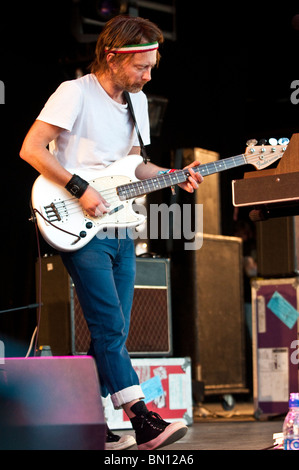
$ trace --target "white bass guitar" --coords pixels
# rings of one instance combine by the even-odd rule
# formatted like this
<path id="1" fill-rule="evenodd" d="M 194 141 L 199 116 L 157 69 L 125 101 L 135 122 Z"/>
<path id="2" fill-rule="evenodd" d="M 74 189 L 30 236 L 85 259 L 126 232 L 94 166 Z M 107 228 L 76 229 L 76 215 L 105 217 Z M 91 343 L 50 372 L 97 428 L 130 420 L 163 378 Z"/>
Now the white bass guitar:
<path id="1" fill-rule="evenodd" d="M 100 217 L 91 217 L 83 209 L 78 199 L 70 195 L 67 190 L 41 175 L 35 180 L 32 190 L 32 207 L 37 219 L 39 229 L 46 242 L 59 251 L 72 251 L 82 248 L 101 230 L 108 228 L 116 228 L 135 227 L 144 222 L 145 216 L 134 211 L 132 205 L 136 197 L 184 182 L 188 179 L 189 173 L 188 169 L 180 170 L 167 174 L 160 175 L 144 180 L 138 180 L 135 175 L 135 169 L 142 161 L 142 157 L 138 155 L 130 155 L 115 162 L 104 169 L 94 173 L 76 170 L 73 171 L 86 180 L 110 203 L 109 212 Z M 203 177 L 250 163 L 258 170 L 265 168 L 282 157 L 287 145 L 277 145 L 275 146 L 249 146 L 243 154 L 209 163 L 193 168 L 194 172 L 199 171 Z"/>

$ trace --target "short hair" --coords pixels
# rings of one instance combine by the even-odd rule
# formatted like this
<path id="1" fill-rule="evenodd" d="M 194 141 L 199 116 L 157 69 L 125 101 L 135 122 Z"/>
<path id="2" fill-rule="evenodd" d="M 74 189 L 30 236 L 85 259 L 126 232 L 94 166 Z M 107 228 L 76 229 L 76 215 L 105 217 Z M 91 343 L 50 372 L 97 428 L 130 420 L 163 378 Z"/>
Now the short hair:
<path id="1" fill-rule="evenodd" d="M 151 22 L 150 20 L 139 17 L 132 17 L 124 15 L 119 15 L 114 17 L 106 23 L 98 38 L 95 50 L 95 57 L 91 65 L 91 72 L 95 73 L 99 71 L 104 71 L 107 67 L 107 63 L 105 59 L 108 47 L 108 54 L 110 49 L 119 48 L 128 45 L 157 42 L 161 45 L 164 40 L 162 32 L 157 25 Z M 121 61 L 128 54 L 119 54 Z M 157 63 L 159 62 L 160 54 L 157 50 Z"/>

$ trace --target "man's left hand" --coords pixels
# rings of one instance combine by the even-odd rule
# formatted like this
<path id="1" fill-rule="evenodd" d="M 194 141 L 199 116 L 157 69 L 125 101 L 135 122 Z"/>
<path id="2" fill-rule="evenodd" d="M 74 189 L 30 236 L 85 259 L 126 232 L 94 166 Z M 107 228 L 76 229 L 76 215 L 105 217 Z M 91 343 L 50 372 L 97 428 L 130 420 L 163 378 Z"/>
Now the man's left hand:
<path id="1" fill-rule="evenodd" d="M 201 174 L 197 171 L 195 172 L 192 168 L 197 167 L 201 164 L 200 163 L 199 161 L 195 161 L 188 165 L 188 166 L 184 167 L 184 169 L 188 169 L 190 173 L 190 175 L 187 180 L 183 183 L 181 183 L 177 186 L 181 186 L 180 187 L 188 192 L 193 193 L 195 189 L 197 189 L 199 185 L 203 182 L 203 178 Z"/>

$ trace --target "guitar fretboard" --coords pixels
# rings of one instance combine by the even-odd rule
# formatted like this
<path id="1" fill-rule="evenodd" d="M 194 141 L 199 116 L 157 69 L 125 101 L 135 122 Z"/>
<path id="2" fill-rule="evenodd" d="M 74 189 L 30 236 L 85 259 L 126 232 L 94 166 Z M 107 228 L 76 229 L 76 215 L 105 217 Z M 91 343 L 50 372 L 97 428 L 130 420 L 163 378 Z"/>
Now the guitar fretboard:
<path id="1" fill-rule="evenodd" d="M 155 177 L 119 186 L 116 188 L 120 200 L 124 200 L 134 198 L 140 196 L 168 187 L 185 182 L 188 178 L 190 174 L 187 168 L 183 170 L 178 170 L 174 172 L 155 176 Z M 240 166 L 247 164 L 247 160 L 244 154 L 201 165 L 193 168 L 194 173 L 199 172 L 203 177 Z"/>

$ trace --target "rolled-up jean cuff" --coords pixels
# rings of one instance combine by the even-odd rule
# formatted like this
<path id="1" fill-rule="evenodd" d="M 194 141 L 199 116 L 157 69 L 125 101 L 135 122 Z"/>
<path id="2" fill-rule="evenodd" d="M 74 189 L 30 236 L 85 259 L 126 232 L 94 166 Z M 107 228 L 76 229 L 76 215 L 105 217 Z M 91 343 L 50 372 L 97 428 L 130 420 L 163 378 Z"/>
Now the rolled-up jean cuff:
<path id="1" fill-rule="evenodd" d="M 110 396 L 114 407 L 114 409 L 118 409 L 122 407 L 122 405 L 124 405 L 134 400 L 144 399 L 145 397 L 140 386 L 138 385 L 135 385 L 128 387 L 117 392 Z"/>

